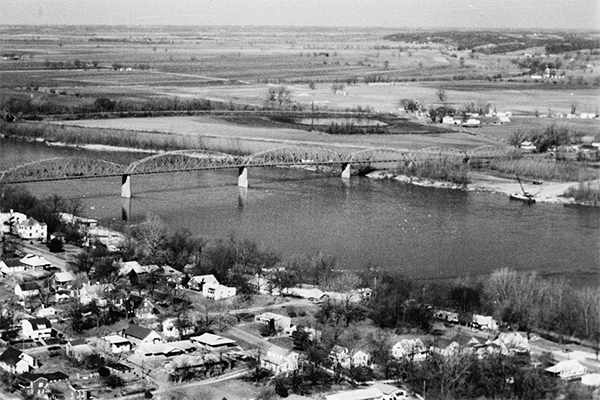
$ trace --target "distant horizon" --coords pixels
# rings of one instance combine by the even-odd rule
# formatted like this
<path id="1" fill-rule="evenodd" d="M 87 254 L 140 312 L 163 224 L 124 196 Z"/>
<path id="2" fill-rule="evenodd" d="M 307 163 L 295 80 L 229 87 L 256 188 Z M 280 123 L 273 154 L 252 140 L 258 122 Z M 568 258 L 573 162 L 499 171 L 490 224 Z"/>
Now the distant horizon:
<path id="1" fill-rule="evenodd" d="M 3 0 L 0 25 L 5 26 L 189 26 L 210 26 L 299 27 L 421 29 L 448 29 L 479 30 L 483 29 L 600 31 L 600 1 L 594 0 L 372 0 L 124 0 Z"/>

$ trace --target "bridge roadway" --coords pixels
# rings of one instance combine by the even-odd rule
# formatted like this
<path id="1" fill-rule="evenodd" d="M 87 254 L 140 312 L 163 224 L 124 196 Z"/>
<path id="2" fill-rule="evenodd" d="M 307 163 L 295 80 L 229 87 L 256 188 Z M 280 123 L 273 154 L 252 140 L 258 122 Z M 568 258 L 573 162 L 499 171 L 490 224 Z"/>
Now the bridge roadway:
<path id="1" fill-rule="evenodd" d="M 122 176 L 122 197 L 131 198 L 131 176 L 136 175 L 227 169 L 239 169 L 238 186 L 248 188 L 248 168 L 268 167 L 313 166 L 340 166 L 342 170 L 342 178 L 350 178 L 352 165 L 377 166 L 390 168 L 402 163 L 416 162 L 424 157 L 448 157 L 459 158 L 466 162 L 472 156 L 461 150 L 455 149 L 429 148 L 411 151 L 386 148 L 375 148 L 349 152 L 337 149 L 307 145 L 282 147 L 247 156 L 240 156 L 205 150 L 183 150 L 160 153 L 135 161 L 127 166 L 93 158 L 56 158 L 38 161 L 16 166 L 4 171 L 0 171 L 0 184 L 11 184 L 79 179 L 114 177 Z"/>

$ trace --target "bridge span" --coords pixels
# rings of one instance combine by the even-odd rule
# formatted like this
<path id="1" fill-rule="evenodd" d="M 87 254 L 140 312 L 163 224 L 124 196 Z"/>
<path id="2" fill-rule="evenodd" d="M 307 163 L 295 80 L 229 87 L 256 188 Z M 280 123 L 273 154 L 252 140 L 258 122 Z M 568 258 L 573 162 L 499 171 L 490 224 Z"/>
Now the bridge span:
<path id="1" fill-rule="evenodd" d="M 321 166 L 340 166 L 342 179 L 350 178 L 351 166 L 370 166 L 382 168 L 392 168 L 403 162 L 408 163 L 424 156 L 432 156 L 461 157 L 467 161 L 469 156 L 466 152 L 456 149 L 429 148 L 417 150 L 403 150 L 388 148 L 374 148 L 350 151 L 346 149 L 301 145 L 275 148 L 247 156 L 242 156 L 206 150 L 182 150 L 159 153 L 136 161 L 127 166 L 93 158 L 79 158 L 75 157 L 46 159 L 16 166 L 0 172 L 0 184 L 10 184 L 77 179 L 83 179 L 121 176 L 121 197 L 131 198 L 131 176 L 138 175 L 225 169 L 238 169 L 238 186 L 248 188 L 248 169 L 260 167 Z"/>

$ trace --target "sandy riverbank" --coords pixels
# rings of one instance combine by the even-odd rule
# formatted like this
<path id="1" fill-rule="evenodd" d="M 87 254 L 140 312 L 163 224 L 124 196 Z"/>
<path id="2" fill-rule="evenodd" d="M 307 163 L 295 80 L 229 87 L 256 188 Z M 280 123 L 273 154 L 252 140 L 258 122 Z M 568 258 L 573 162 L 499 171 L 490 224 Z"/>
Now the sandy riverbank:
<path id="1" fill-rule="evenodd" d="M 400 175 L 382 171 L 376 171 L 368 175 L 369 178 L 376 179 L 392 179 L 404 183 L 408 183 L 423 186 L 447 189 L 474 191 L 485 191 L 501 193 L 507 195 L 514 193 L 522 193 L 521 187 L 516 179 L 503 178 L 476 172 L 468 173 L 471 183 L 465 186 L 446 182 L 439 182 Z M 563 195 L 568 188 L 577 186 L 579 182 L 543 182 L 540 184 L 534 184 L 529 180 L 522 180 L 523 186 L 526 191 L 536 194 L 535 197 L 536 201 L 541 202 L 557 204 L 575 204 L 574 198 L 563 197 Z"/>

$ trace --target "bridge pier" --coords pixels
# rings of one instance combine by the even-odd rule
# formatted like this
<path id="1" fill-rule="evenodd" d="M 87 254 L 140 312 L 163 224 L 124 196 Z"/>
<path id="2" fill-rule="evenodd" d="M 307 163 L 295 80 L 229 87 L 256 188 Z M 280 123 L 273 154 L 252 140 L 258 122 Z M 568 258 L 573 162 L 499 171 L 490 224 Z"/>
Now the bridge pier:
<path id="1" fill-rule="evenodd" d="M 122 176 L 121 197 L 126 198 L 131 198 L 131 176 L 128 174 L 123 174 Z"/>
<path id="2" fill-rule="evenodd" d="M 126 222 L 130 220 L 131 210 L 131 198 L 127 198 L 123 197 L 122 200 L 122 222 Z"/>
<path id="3" fill-rule="evenodd" d="M 342 166 L 343 170 L 341 175 L 342 179 L 350 179 L 351 175 L 351 166 L 348 162 L 347 164 L 342 164 Z"/>
<path id="4" fill-rule="evenodd" d="M 248 188 L 248 178 L 247 167 L 239 167 L 238 184 L 239 187 L 244 188 Z"/>

